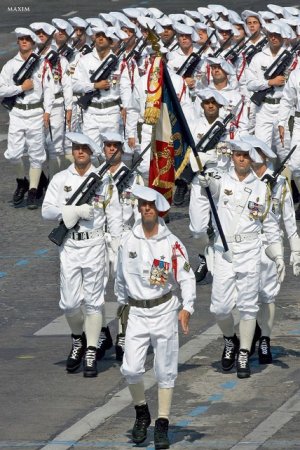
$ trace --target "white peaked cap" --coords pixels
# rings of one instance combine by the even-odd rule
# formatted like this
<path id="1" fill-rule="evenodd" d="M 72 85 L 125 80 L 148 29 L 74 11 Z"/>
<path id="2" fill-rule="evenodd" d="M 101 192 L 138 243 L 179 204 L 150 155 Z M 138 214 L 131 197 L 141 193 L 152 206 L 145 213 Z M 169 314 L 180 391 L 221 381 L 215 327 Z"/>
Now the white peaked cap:
<path id="1" fill-rule="evenodd" d="M 195 30 L 191 27 L 185 24 L 182 24 L 178 22 L 179 23 L 174 24 L 174 28 L 177 34 L 182 34 L 191 35 L 192 40 L 196 43 L 199 39 L 199 37 Z"/>
<path id="2" fill-rule="evenodd" d="M 55 18 L 53 19 L 52 20 L 52 25 L 54 25 L 57 29 L 61 29 L 65 31 L 68 36 L 69 36 L 72 34 L 73 30 L 73 28 L 69 22 L 63 19 L 59 18 Z"/>
<path id="3" fill-rule="evenodd" d="M 137 19 L 141 14 L 141 12 L 136 8 L 124 8 L 122 10 L 126 16 L 128 16 L 130 18 Z"/>
<path id="4" fill-rule="evenodd" d="M 213 11 L 210 9 L 206 7 L 198 7 L 197 9 L 199 13 L 206 17 L 210 17 L 212 15 Z"/>
<path id="5" fill-rule="evenodd" d="M 266 20 L 271 21 L 278 18 L 277 17 L 274 13 L 273 13 L 270 11 L 259 11 L 259 13 L 262 18 L 262 19 Z"/>
<path id="6" fill-rule="evenodd" d="M 117 26 L 116 25 L 113 27 L 108 27 L 107 30 L 108 31 L 114 34 L 118 39 L 123 40 L 127 38 L 129 38 L 128 37 L 127 33 L 126 33 Z"/>
<path id="7" fill-rule="evenodd" d="M 219 57 L 218 58 L 212 57 L 207 57 L 206 60 L 207 63 L 211 65 L 220 65 L 223 70 L 229 75 L 235 75 L 235 70 L 233 66 L 223 58 Z"/>
<path id="8" fill-rule="evenodd" d="M 248 143 L 241 140 L 229 140 L 231 141 L 227 141 L 232 151 L 247 152 L 248 152 L 250 157 L 253 162 L 258 163 L 262 163 L 263 161 L 259 154 L 258 153 L 255 149 L 254 146 Z"/>
<path id="9" fill-rule="evenodd" d="M 151 16 L 156 19 L 158 19 L 164 16 L 164 13 L 160 10 L 159 9 L 154 7 L 150 7 L 149 9 L 148 7 L 148 12 L 150 12 Z"/>
<path id="10" fill-rule="evenodd" d="M 75 17 L 68 19 L 68 20 L 73 27 L 76 28 L 81 28 L 85 29 L 85 33 L 90 36 L 92 35 L 92 33 L 89 22 L 79 17 Z"/>
<path id="11" fill-rule="evenodd" d="M 106 23 L 108 22 L 110 24 L 115 25 L 116 21 L 117 23 L 117 18 L 112 15 L 108 13 L 101 13 L 98 15 L 100 19 L 103 19 Z"/>
<path id="12" fill-rule="evenodd" d="M 283 15 L 283 7 L 282 7 L 278 5 L 272 4 L 268 4 L 267 7 L 270 11 L 276 13 L 274 14 L 279 14 Z"/>
<path id="13" fill-rule="evenodd" d="M 228 15 L 228 9 L 225 7 L 219 4 L 209 4 L 207 5 L 209 9 L 219 14 L 221 13 L 225 15 Z"/>
<path id="14" fill-rule="evenodd" d="M 291 15 L 296 17 L 300 15 L 300 10 L 298 8 L 294 7 L 290 6 L 292 7 L 284 7 L 283 10 L 283 15 L 285 16 L 286 12 L 287 13 Z"/>
<path id="15" fill-rule="evenodd" d="M 115 132 L 111 132 L 107 131 L 108 132 L 102 133 L 100 135 L 103 142 L 118 142 L 123 144 L 124 143 L 124 139 L 122 135 L 119 133 Z"/>
<path id="16" fill-rule="evenodd" d="M 248 17 L 255 17 L 259 20 L 262 25 L 264 25 L 263 20 L 259 13 L 251 10 L 245 10 L 241 13 L 241 17 L 246 21 Z"/>
<path id="17" fill-rule="evenodd" d="M 239 33 L 235 27 L 230 22 L 222 20 L 217 20 L 219 21 L 215 21 L 215 27 L 216 27 L 218 31 L 231 31 L 235 36 L 239 36 Z"/>
<path id="18" fill-rule="evenodd" d="M 163 29 L 159 23 L 154 19 L 149 17 L 141 16 L 140 15 L 137 19 L 137 20 L 142 27 L 146 29 L 149 27 L 151 29 L 155 28 L 154 29 L 158 34 L 163 33 L 164 30 Z"/>
<path id="19" fill-rule="evenodd" d="M 128 18 L 124 13 L 117 11 L 116 13 L 115 11 L 113 12 L 108 13 L 113 17 L 117 19 L 118 21 L 127 20 L 128 20 Z"/>
<path id="20" fill-rule="evenodd" d="M 161 18 L 157 19 L 157 22 L 163 27 L 169 26 L 173 27 L 174 25 L 174 21 L 168 16 L 166 15 Z"/>
<path id="21" fill-rule="evenodd" d="M 199 11 L 193 10 L 185 10 L 184 13 L 185 15 L 190 17 L 195 20 L 197 20 L 201 22 L 205 22 L 206 19 L 205 18 Z"/>
<path id="22" fill-rule="evenodd" d="M 160 212 L 165 212 L 169 210 L 170 209 L 170 205 L 169 203 L 162 194 L 151 188 L 144 186 L 139 185 L 135 185 L 132 189 L 132 193 L 136 198 L 148 201 L 154 201 L 155 203 L 156 209 Z"/>
<path id="23" fill-rule="evenodd" d="M 251 145 L 255 148 L 259 148 L 266 156 L 267 157 L 272 159 L 277 157 L 276 155 L 267 144 L 253 135 L 244 135 L 240 137 L 240 140 L 247 143 Z"/>
<path id="24" fill-rule="evenodd" d="M 31 29 L 26 28 L 22 27 L 19 27 L 15 29 L 14 32 L 16 34 L 17 38 L 25 37 L 26 36 L 30 37 L 35 43 L 40 43 L 40 41 L 39 39 Z"/>
<path id="25" fill-rule="evenodd" d="M 202 100 L 207 100 L 213 98 L 214 98 L 216 102 L 220 105 L 224 106 L 228 105 L 228 100 L 223 96 L 215 89 L 207 88 L 200 90 L 197 92 L 197 96 Z"/>
<path id="26" fill-rule="evenodd" d="M 92 27 L 104 27 L 102 28 L 106 30 L 107 28 L 107 24 L 101 19 L 97 17 L 98 18 L 87 18 L 86 20 L 91 26 Z"/>
<path id="27" fill-rule="evenodd" d="M 29 25 L 31 29 L 35 32 L 39 30 L 41 30 L 46 34 L 50 36 L 51 35 L 56 31 L 56 28 L 52 25 L 45 22 L 34 22 Z"/>
<path id="28" fill-rule="evenodd" d="M 93 153 L 97 154 L 101 153 L 101 150 L 99 146 L 90 138 L 86 135 L 82 133 L 76 132 L 67 132 L 66 135 L 67 139 L 69 139 L 72 143 L 79 144 L 88 145 L 90 149 Z"/>
<path id="29" fill-rule="evenodd" d="M 278 21 L 275 22 L 266 24 L 265 25 L 265 29 L 267 32 L 268 33 L 273 33 L 278 34 L 282 36 L 282 38 L 291 38 L 291 31 L 292 31 L 291 27 L 287 24 L 282 23 Z"/>

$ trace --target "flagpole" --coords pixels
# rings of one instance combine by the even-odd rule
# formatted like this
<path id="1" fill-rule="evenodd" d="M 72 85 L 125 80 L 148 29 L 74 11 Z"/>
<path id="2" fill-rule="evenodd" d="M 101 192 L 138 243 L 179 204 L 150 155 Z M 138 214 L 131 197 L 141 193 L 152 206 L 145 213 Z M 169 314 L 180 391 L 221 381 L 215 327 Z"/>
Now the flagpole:
<path id="1" fill-rule="evenodd" d="M 192 150 L 198 165 L 199 171 L 202 176 L 206 175 L 205 174 L 200 158 L 196 149 L 196 146 L 189 127 L 176 94 L 170 75 L 166 66 L 165 62 L 163 60 L 163 76 L 164 82 L 169 90 L 170 94 L 172 97 L 172 101 L 177 117 L 181 123 L 183 128 L 184 136 L 185 140 Z M 215 222 L 221 239 L 224 250 L 224 256 L 227 261 L 232 262 L 231 257 L 231 253 L 228 246 L 222 227 L 215 204 L 213 200 L 211 192 L 208 186 L 205 189 L 210 205 Z"/>

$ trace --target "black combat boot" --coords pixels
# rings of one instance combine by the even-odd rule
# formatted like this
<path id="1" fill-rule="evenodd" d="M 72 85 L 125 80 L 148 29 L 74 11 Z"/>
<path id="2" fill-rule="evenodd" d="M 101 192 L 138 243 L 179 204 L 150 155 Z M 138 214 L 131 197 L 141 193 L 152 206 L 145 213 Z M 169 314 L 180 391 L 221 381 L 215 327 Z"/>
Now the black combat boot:
<path id="1" fill-rule="evenodd" d="M 259 339 L 260 339 L 261 335 L 261 330 L 260 326 L 259 326 L 257 321 L 256 320 L 256 325 L 254 335 L 252 342 L 251 348 L 249 353 L 249 357 L 250 357 L 255 353 L 256 349 L 256 344 Z"/>
<path id="2" fill-rule="evenodd" d="M 76 335 L 72 334 L 72 348 L 68 357 L 66 365 L 66 370 L 71 373 L 75 371 L 79 368 L 86 349 L 86 338 L 84 333 L 81 335 Z"/>
<path id="3" fill-rule="evenodd" d="M 121 333 L 120 332 L 117 336 L 115 347 L 116 356 L 116 360 L 121 361 L 122 363 L 124 353 L 125 345 L 125 334 Z"/>
<path id="4" fill-rule="evenodd" d="M 49 179 L 46 176 L 44 172 L 45 171 L 42 171 L 37 189 L 37 196 L 36 194 L 37 199 L 39 199 L 43 197 L 44 191 L 46 191 L 47 188 L 49 183 Z"/>
<path id="5" fill-rule="evenodd" d="M 151 421 L 151 418 L 147 403 L 143 405 L 139 406 L 135 406 L 136 414 L 136 418 L 132 431 L 132 438 L 133 442 L 138 444 L 144 442 L 147 436 L 147 429 L 150 425 Z"/>
<path id="6" fill-rule="evenodd" d="M 185 197 L 186 194 L 188 190 L 188 184 L 183 180 L 179 179 L 177 180 L 176 181 L 176 188 L 173 199 L 173 202 L 175 206 L 179 206 L 183 204 Z"/>
<path id="7" fill-rule="evenodd" d="M 223 336 L 224 342 L 225 343 L 221 361 L 223 371 L 227 371 L 231 370 L 234 365 L 237 353 L 238 353 L 239 349 L 239 341 L 238 337 L 234 334 L 234 336 L 230 337 Z"/>
<path id="8" fill-rule="evenodd" d="M 109 328 L 108 326 L 106 327 L 102 327 L 101 330 L 98 342 L 97 349 L 97 360 L 101 360 L 104 356 L 107 349 L 108 351 L 113 345 L 113 343 Z"/>
<path id="9" fill-rule="evenodd" d="M 154 436 L 154 440 L 155 450 L 168 449 L 169 449 L 170 445 L 170 442 L 168 436 L 168 427 L 169 423 L 168 419 L 164 418 L 158 418 L 155 422 Z"/>
<path id="10" fill-rule="evenodd" d="M 237 360 L 237 377 L 242 379 L 250 377 L 250 373 L 249 358 L 249 351 L 245 349 L 240 349 L 239 352 Z"/>
<path id="11" fill-rule="evenodd" d="M 258 355 L 260 364 L 271 364 L 272 362 L 272 356 L 270 344 L 270 338 L 266 336 L 262 336 L 259 340 Z"/>
<path id="12" fill-rule="evenodd" d="M 208 271 L 206 260 L 206 258 L 202 255 L 199 254 L 199 264 L 197 268 L 194 273 L 195 273 L 195 276 L 196 282 L 200 282 L 205 279 L 206 276 Z"/>
<path id="13" fill-rule="evenodd" d="M 29 210 L 33 210 L 38 208 L 37 190 L 36 188 L 32 188 L 28 191 L 27 202 L 27 207 Z"/>
<path id="14" fill-rule="evenodd" d="M 16 179 L 17 183 L 17 188 L 14 193 L 13 196 L 13 202 L 14 206 L 17 206 L 21 204 L 24 198 L 25 194 L 29 189 L 29 182 L 26 177 L 22 179 L 18 178 Z"/>
<path id="15" fill-rule="evenodd" d="M 98 373 L 97 367 L 96 352 L 97 351 L 96 347 L 90 346 L 88 347 L 87 347 L 84 359 L 84 371 L 83 373 L 84 377 L 96 377 Z"/>

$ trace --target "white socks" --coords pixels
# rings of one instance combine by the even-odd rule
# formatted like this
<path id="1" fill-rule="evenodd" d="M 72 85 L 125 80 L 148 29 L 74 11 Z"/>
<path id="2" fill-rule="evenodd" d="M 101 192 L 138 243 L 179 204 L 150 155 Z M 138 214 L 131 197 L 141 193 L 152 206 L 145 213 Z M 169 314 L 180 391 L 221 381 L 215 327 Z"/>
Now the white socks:
<path id="1" fill-rule="evenodd" d="M 132 397 L 133 403 L 136 406 L 140 406 L 147 403 L 146 402 L 144 388 L 144 383 L 142 380 L 142 382 L 135 384 L 129 384 L 128 387 Z"/>
<path id="2" fill-rule="evenodd" d="M 68 323 L 71 330 L 72 334 L 77 335 L 82 335 L 83 331 L 84 316 L 82 310 L 78 310 L 74 315 L 65 315 L 65 317 Z"/>
<path id="3" fill-rule="evenodd" d="M 87 314 L 85 317 L 85 325 L 84 325 L 87 342 L 87 347 L 91 346 L 96 347 L 97 347 L 100 333 L 101 332 L 102 324 L 102 315 L 100 311 L 99 313 L 91 314 Z"/>
<path id="4" fill-rule="evenodd" d="M 17 163 L 14 162 L 13 165 L 15 172 L 16 178 L 23 179 L 26 177 L 24 164 L 23 159 L 20 159 Z"/>
<path id="5" fill-rule="evenodd" d="M 222 332 L 224 336 L 229 337 L 230 337 L 234 336 L 235 332 L 234 331 L 234 321 L 233 316 L 231 313 L 227 318 L 220 320 L 217 319 L 217 323 Z"/>
<path id="6" fill-rule="evenodd" d="M 158 418 L 164 418 L 169 419 L 170 412 L 173 393 L 173 388 L 158 388 Z"/>
<path id="7" fill-rule="evenodd" d="M 29 172 L 29 182 L 30 184 L 29 189 L 35 188 L 35 190 L 38 186 L 40 178 L 42 172 L 42 168 L 34 168 L 30 167 Z"/>
<path id="8" fill-rule="evenodd" d="M 262 331 L 262 336 L 270 337 L 274 322 L 275 314 L 275 304 L 274 302 L 272 303 L 262 303 L 260 306 L 260 313 L 258 317 L 258 321 Z"/>
<path id="9" fill-rule="evenodd" d="M 250 351 L 254 335 L 256 324 L 256 319 L 244 320 L 241 319 L 240 322 L 239 326 L 240 336 L 240 348 L 243 349 Z"/>

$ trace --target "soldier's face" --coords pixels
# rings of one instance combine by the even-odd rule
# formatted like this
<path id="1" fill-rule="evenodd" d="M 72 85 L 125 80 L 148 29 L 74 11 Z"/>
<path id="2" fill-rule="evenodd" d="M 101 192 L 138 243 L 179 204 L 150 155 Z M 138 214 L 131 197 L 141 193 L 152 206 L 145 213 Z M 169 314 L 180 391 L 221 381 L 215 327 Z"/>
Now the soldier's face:
<path id="1" fill-rule="evenodd" d="M 102 50 L 110 48 L 111 44 L 111 41 L 108 37 L 107 39 L 106 35 L 102 32 L 95 34 L 95 45 L 97 50 Z"/>
<path id="2" fill-rule="evenodd" d="M 198 42 L 201 46 L 202 45 L 207 41 L 208 37 L 207 31 L 203 29 L 199 29 L 198 31 L 197 29 L 197 32 L 199 36 L 199 38 Z"/>
<path id="3" fill-rule="evenodd" d="M 68 35 L 65 30 L 61 29 L 58 29 L 58 32 L 53 36 L 55 36 L 55 40 L 57 45 L 61 45 L 66 42 L 67 38 L 68 40 Z"/>
<path id="4" fill-rule="evenodd" d="M 37 35 L 43 45 L 46 42 L 49 36 L 42 30 L 37 30 L 35 34 Z"/>
<path id="5" fill-rule="evenodd" d="M 183 34 L 179 34 L 178 36 L 178 40 L 179 46 L 183 49 L 188 49 L 192 47 L 193 43 L 191 35 Z"/>
<path id="6" fill-rule="evenodd" d="M 270 47 L 273 49 L 277 50 L 278 49 L 283 45 L 284 41 L 284 40 L 280 34 L 274 33 L 268 33 L 267 35 Z"/>
<path id="7" fill-rule="evenodd" d="M 216 64 L 217 65 L 211 65 L 212 77 L 214 82 L 222 82 L 226 80 L 227 80 L 227 73 L 222 69 L 220 65 Z"/>
<path id="8" fill-rule="evenodd" d="M 163 28 L 164 30 L 162 34 L 161 35 L 161 39 L 164 41 L 162 42 L 167 42 L 171 40 L 174 37 L 175 33 L 174 28 L 173 30 L 172 26 L 164 26 Z"/>
<path id="9" fill-rule="evenodd" d="M 257 33 L 260 31 L 261 27 L 260 20 L 259 22 L 258 18 L 249 16 L 246 21 L 246 23 L 248 27 L 251 34 Z"/>
<path id="10" fill-rule="evenodd" d="M 220 115 L 219 114 L 220 105 L 218 104 L 214 98 L 210 98 L 212 99 L 203 100 L 201 104 L 204 111 L 204 113 L 207 118 L 212 117 Z"/>
<path id="11" fill-rule="evenodd" d="M 232 159 L 236 173 L 242 176 L 247 175 L 250 171 L 252 161 L 250 157 L 248 152 L 237 151 L 233 151 Z"/>
<path id="12" fill-rule="evenodd" d="M 34 45 L 34 43 L 30 36 L 23 36 L 19 38 L 18 39 L 18 44 L 20 52 L 26 52 L 33 49 Z"/>
<path id="13" fill-rule="evenodd" d="M 107 160 L 110 159 L 116 152 L 116 156 L 114 158 L 114 162 L 115 164 L 119 164 L 121 161 L 122 153 L 121 151 L 122 147 L 120 143 L 118 142 L 105 142 L 104 147 L 104 153 Z"/>
<path id="14" fill-rule="evenodd" d="M 72 148 L 72 155 L 73 153 L 75 167 L 83 168 L 88 167 L 91 163 L 91 158 L 92 152 L 87 144 L 77 144 L 73 143 Z"/>
<path id="15" fill-rule="evenodd" d="M 157 223 L 158 219 L 158 211 L 155 205 L 155 201 L 150 201 L 142 199 L 138 199 L 138 209 L 141 215 L 141 219 L 143 224 L 146 225 L 153 225 Z"/>

